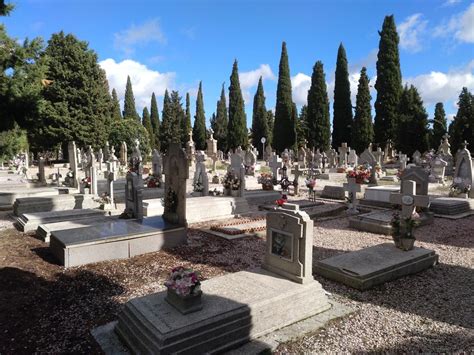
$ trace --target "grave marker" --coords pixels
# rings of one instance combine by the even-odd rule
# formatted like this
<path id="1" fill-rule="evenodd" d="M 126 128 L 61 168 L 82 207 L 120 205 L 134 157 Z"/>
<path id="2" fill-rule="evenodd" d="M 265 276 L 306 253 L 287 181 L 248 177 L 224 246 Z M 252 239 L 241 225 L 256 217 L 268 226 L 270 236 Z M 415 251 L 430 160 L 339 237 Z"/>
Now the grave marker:
<path id="1" fill-rule="evenodd" d="M 357 192 L 361 192 L 361 188 L 360 184 L 357 184 L 355 178 L 348 178 L 348 182 L 343 184 L 343 186 L 344 190 L 348 192 L 349 205 L 349 209 L 348 212 L 351 213 L 358 213 L 357 206 L 358 202 L 357 197 Z"/>

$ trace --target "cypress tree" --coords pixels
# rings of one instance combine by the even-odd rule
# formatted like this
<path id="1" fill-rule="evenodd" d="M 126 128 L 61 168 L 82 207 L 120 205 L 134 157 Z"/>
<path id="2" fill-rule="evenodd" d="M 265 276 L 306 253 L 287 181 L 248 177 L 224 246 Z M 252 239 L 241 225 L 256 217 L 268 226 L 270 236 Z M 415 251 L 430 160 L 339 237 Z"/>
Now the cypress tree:
<path id="1" fill-rule="evenodd" d="M 5 0 L 0 0 L 0 16 L 8 16 L 13 9 L 15 7 L 11 4 L 5 4 Z"/>
<path id="2" fill-rule="evenodd" d="M 182 134 L 182 138 L 181 140 L 183 144 L 187 143 L 189 140 L 189 133 L 191 130 L 191 118 L 190 101 L 190 97 L 189 93 L 186 93 L 186 103 L 185 118 L 182 122 L 182 129 L 181 127 Z"/>
<path id="3" fill-rule="evenodd" d="M 308 147 L 322 150 L 323 151 L 327 150 L 330 145 L 330 129 L 329 102 L 323 66 L 322 61 L 317 61 L 314 66 L 311 81 L 311 85 L 308 93 L 307 106 Z"/>
<path id="4" fill-rule="evenodd" d="M 353 123 L 353 118 L 350 87 L 348 65 L 348 64 L 345 50 L 341 42 L 338 50 L 335 74 L 334 100 L 333 105 L 333 119 L 332 142 L 332 147 L 337 149 L 344 142 L 351 146 L 351 131 Z"/>
<path id="5" fill-rule="evenodd" d="M 435 110 L 434 114 L 433 125 L 431 140 L 431 147 L 436 150 L 439 146 L 442 140 L 443 135 L 447 132 L 447 122 L 444 107 L 442 102 L 438 102 L 435 106 Z"/>
<path id="6" fill-rule="evenodd" d="M 262 137 L 268 138 L 268 132 L 267 111 L 265 105 L 265 99 L 263 86 L 262 82 L 262 78 L 260 76 L 256 93 L 254 97 L 253 105 L 252 128 L 252 143 L 255 148 L 256 146 L 260 154 L 263 158 L 263 147 L 261 141 Z"/>
<path id="7" fill-rule="evenodd" d="M 296 141 L 296 121 L 293 120 L 293 107 L 291 81 L 290 74 L 287 51 L 285 42 L 283 42 L 279 67 L 279 75 L 277 87 L 276 105 L 275 112 L 275 119 L 273 133 L 273 147 L 276 149 L 277 153 L 281 153 L 284 149 L 293 147 Z"/>
<path id="8" fill-rule="evenodd" d="M 233 66 L 232 73 L 230 77 L 229 96 L 229 120 L 227 130 L 227 139 L 228 149 L 235 149 L 240 145 L 244 150 L 247 146 L 248 142 L 248 135 L 246 123 L 246 116 L 244 106 L 244 102 L 240 86 L 237 60 L 235 60 Z"/>
<path id="9" fill-rule="evenodd" d="M 173 120 L 172 121 L 173 126 L 172 127 L 172 138 L 170 142 L 182 143 L 181 139 L 182 137 L 182 128 L 181 130 L 183 120 L 185 120 L 185 113 L 182 106 L 181 98 L 178 91 L 172 91 L 170 99 L 171 99 L 171 108 Z"/>
<path id="10" fill-rule="evenodd" d="M 217 102 L 217 107 L 216 112 L 215 119 L 211 121 L 211 127 L 214 132 L 214 137 L 217 141 L 217 148 L 223 152 L 227 152 L 228 149 L 227 144 L 227 128 L 228 124 L 227 109 L 225 93 L 224 84 L 222 86 L 220 98 Z"/>
<path id="11" fill-rule="evenodd" d="M 304 146 L 307 141 L 307 105 L 303 105 L 301 109 L 297 124 L 297 135 L 298 147 Z"/>
<path id="12" fill-rule="evenodd" d="M 162 116 L 162 120 L 160 128 L 160 148 L 164 153 L 167 149 L 172 136 L 172 127 L 173 115 L 170 96 L 169 95 L 168 90 L 166 90 L 164 95 L 163 104 Z"/>
<path id="13" fill-rule="evenodd" d="M 452 152 L 457 152 L 461 148 L 461 144 L 466 140 L 469 144 L 467 148 L 472 151 L 474 148 L 474 97 L 464 86 L 459 96 L 458 106 L 458 110 L 454 119 L 449 128 L 449 132 Z"/>
<path id="14" fill-rule="evenodd" d="M 353 127 L 352 131 L 351 146 L 359 155 L 363 152 L 373 140 L 373 128 L 371 106 L 371 98 L 369 86 L 369 79 L 366 72 L 366 68 L 364 66 L 361 71 L 358 86 L 358 90 L 356 98 L 356 104 Z"/>
<path id="15" fill-rule="evenodd" d="M 268 110 L 267 113 L 268 134 L 266 145 L 273 145 L 273 139 L 274 121 L 274 115 L 272 110 Z"/>
<path id="16" fill-rule="evenodd" d="M 295 142 L 291 148 L 295 152 L 297 151 L 299 146 L 299 142 L 298 131 L 301 130 L 301 129 L 297 107 L 295 103 L 293 103 L 292 106 L 292 119 L 294 130 L 292 134 L 293 134 L 295 138 Z"/>
<path id="17" fill-rule="evenodd" d="M 414 86 L 407 87 L 406 85 L 402 92 L 399 103 L 400 121 L 398 125 L 399 132 L 397 141 L 395 145 L 397 149 L 410 156 L 417 150 L 421 152 L 426 152 L 429 148 L 429 140 L 428 117 L 421 98 L 417 90 Z"/>
<path id="18" fill-rule="evenodd" d="M 151 100 L 150 117 L 153 133 L 153 138 L 150 143 L 153 149 L 160 149 L 160 123 L 158 107 L 156 97 L 154 91 L 152 94 Z"/>
<path id="19" fill-rule="evenodd" d="M 120 109 L 120 105 L 117 94 L 115 88 L 112 91 L 112 113 L 111 113 L 113 121 L 114 120 L 121 120 L 122 118 L 121 110 Z"/>
<path id="20" fill-rule="evenodd" d="M 154 134 L 152 126 L 151 121 L 150 115 L 147 107 L 144 107 L 142 115 L 142 123 L 148 134 L 151 143 L 154 138 Z"/>
<path id="21" fill-rule="evenodd" d="M 202 82 L 200 82 L 197 96 L 196 105 L 196 113 L 194 118 L 193 135 L 193 140 L 195 144 L 196 150 L 206 150 L 206 135 L 205 116 L 203 100 L 202 87 Z"/>
<path id="22" fill-rule="evenodd" d="M 377 92 L 377 97 L 375 103 L 375 107 L 374 138 L 376 143 L 383 145 L 390 139 L 396 141 L 399 102 L 402 89 L 402 82 L 398 46 L 399 40 L 393 15 L 385 17 L 381 32 L 379 32 L 380 38 L 378 56 L 376 67 L 377 69 L 377 77 L 375 85 Z"/>
<path id="23" fill-rule="evenodd" d="M 126 119 L 135 119 L 139 121 L 140 121 L 140 117 L 137 113 L 135 106 L 135 100 L 132 87 L 132 84 L 129 76 L 127 76 L 127 80 L 125 93 L 124 104 L 123 118 Z"/>

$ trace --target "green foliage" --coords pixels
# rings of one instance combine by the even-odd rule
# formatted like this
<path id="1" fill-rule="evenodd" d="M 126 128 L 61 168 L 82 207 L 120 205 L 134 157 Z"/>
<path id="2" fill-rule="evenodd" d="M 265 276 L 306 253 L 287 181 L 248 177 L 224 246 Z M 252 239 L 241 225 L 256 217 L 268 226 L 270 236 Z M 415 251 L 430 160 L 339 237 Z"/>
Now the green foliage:
<path id="1" fill-rule="evenodd" d="M 307 125 L 307 133 L 308 147 L 318 149 L 324 151 L 328 149 L 330 144 L 330 129 L 329 102 L 323 66 L 322 61 L 318 61 L 314 64 L 310 88 L 308 92 Z"/>
<path id="2" fill-rule="evenodd" d="M 95 148 L 102 147 L 107 139 L 111 125 L 111 109 L 112 105 L 105 73 L 97 63 L 97 56 L 94 51 L 90 50 L 87 43 L 79 40 L 73 35 L 61 32 L 52 35 L 45 52 L 49 63 L 46 77 L 49 81 L 43 91 L 43 99 L 40 104 L 40 117 L 35 127 L 34 134 L 36 138 L 35 142 L 41 149 L 50 149 L 62 144 L 64 151 L 67 156 L 67 143 L 73 139 L 80 146 L 91 145 Z"/>
<path id="3" fill-rule="evenodd" d="M 332 148 L 338 148 L 344 142 L 351 146 L 351 131 L 353 123 L 353 118 L 350 87 L 348 65 L 345 50 L 341 42 L 338 51 L 335 75 L 334 101 L 333 106 L 333 120 L 332 143 Z"/>
<path id="4" fill-rule="evenodd" d="M 248 142 L 248 135 L 246 123 L 246 116 L 244 106 L 244 101 L 242 95 L 238 73 L 238 67 L 237 60 L 234 60 L 232 73 L 230 77 L 229 96 L 229 120 L 227 130 L 227 139 L 228 149 L 235 149 L 240 145 L 244 150 L 247 146 Z"/>
<path id="5" fill-rule="evenodd" d="M 12 158 L 19 153 L 23 151 L 27 151 L 28 147 L 28 143 L 27 138 L 26 131 L 19 128 L 19 126 L 15 123 L 13 129 L 1 132 L 0 133 L 0 162 L 5 162 Z"/>
<path id="6" fill-rule="evenodd" d="M 189 141 L 189 131 L 190 133 L 192 129 L 191 122 L 191 118 L 190 101 L 190 97 L 189 93 L 186 93 L 186 103 L 185 118 L 182 122 L 181 132 L 182 134 L 181 141 L 183 145 Z"/>
<path id="7" fill-rule="evenodd" d="M 196 150 L 206 150 L 206 135 L 205 116 L 203 100 L 202 87 L 202 82 L 200 82 L 197 96 L 196 105 L 196 113 L 194 118 L 193 135 L 193 140 L 195 143 Z"/>
<path id="8" fill-rule="evenodd" d="M 450 141 L 453 154 L 461 148 L 461 144 L 466 140 L 469 144 L 467 148 L 471 150 L 474 149 L 474 98 L 473 94 L 469 92 L 467 88 L 464 86 L 459 96 L 458 106 L 458 110 L 454 119 L 449 128 Z"/>
<path id="9" fill-rule="evenodd" d="M 120 105 L 117 94 L 115 88 L 112 91 L 112 113 L 111 113 L 113 121 L 114 120 L 121 120 L 122 118 L 121 110 L 120 109 Z"/>
<path id="10" fill-rule="evenodd" d="M 307 105 L 303 105 L 301 109 L 300 114 L 297 120 L 296 130 L 297 136 L 297 143 L 298 147 L 300 147 L 305 146 L 305 145 L 307 141 Z"/>
<path id="11" fill-rule="evenodd" d="M 366 68 L 364 66 L 361 71 L 358 86 L 358 90 L 356 98 L 356 105 L 353 125 L 352 130 L 351 146 L 359 155 L 363 152 L 373 140 L 373 128 L 371 106 L 371 98 L 369 86 L 369 79 L 366 72 Z"/>
<path id="12" fill-rule="evenodd" d="M 181 102 L 181 98 L 177 91 L 172 91 L 171 96 L 169 95 L 167 89 L 164 98 L 162 117 L 162 123 L 160 129 L 160 133 L 161 151 L 166 152 L 168 148 L 170 143 L 175 143 L 173 142 L 181 143 L 181 122 L 185 117 Z"/>
<path id="13" fill-rule="evenodd" d="M 293 118 L 293 107 L 291 81 L 290 74 L 287 51 L 285 42 L 283 42 L 279 67 L 279 75 L 277 87 L 276 105 L 275 112 L 275 119 L 273 131 L 273 148 L 280 154 L 284 149 L 293 147 L 296 142 L 296 122 Z"/>
<path id="14" fill-rule="evenodd" d="M 220 98 L 217 102 L 217 106 L 215 118 L 211 119 L 211 127 L 214 132 L 214 137 L 217 141 L 217 148 L 223 152 L 227 152 L 227 128 L 228 124 L 227 109 L 225 93 L 223 84 L 222 86 Z"/>
<path id="15" fill-rule="evenodd" d="M 377 97 L 375 103 L 375 107 L 374 138 L 376 143 L 383 146 L 390 139 L 396 141 L 397 126 L 399 117 L 398 110 L 402 86 L 402 79 L 401 75 L 399 53 L 398 49 L 399 37 L 397 33 L 394 16 L 393 15 L 385 17 L 380 37 L 378 56 L 376 67 L 377 69 L 377 77 L 375 85 L 377 92 Z"/>
<path id="16" fill-rule="evenodd" d="M 253 105 L 252 128 L 252 143 L 255 148 L 256 146 L 260 154 L 263 158 L 263 147 L 261 141 L 262 137 L 268 138 L 268 133 L 267 110 L 265 104 L 265 99 L 263 86 L 262 81 L 262 77 L 260 77 L 258 84 L 257 91 L 254 97 Z"/>
<path id="17" fill-rule="evenodd" d="M 128 119 L 114 122 L 112 126 L 111 125 L 111 130 L 108 138 L 110 145 L 114 147 L 116 152 L 119 152 L 122 142 L 126 142 L 129 154 L 131 154 L 133 149 L 135 146 L 135 141 L 137 138 L 140 142 L 140 150 L 142 154 L 142 158 L 144 159 L 150 154 L 151 150 L 150 142 L 149 137 L 149 132 L 145 129 L 141 123 L 135 120 Z"/>
<path id="18" fill-rule="evenodd" d="M 151 145 L 153 149 L 160 149 L 160 121 L 158 107 L 156 97 L 154 92 L 153 91 L 151 99 L 150 118 L 153 131 L 153 140 L 151 141 Z"/>
<path id="19" fill-rule="evenodd" d="M 5 4 L 5 2 L 4 0 L 0 0 L 0 16 L 8 16 L 13 9 L 14 7 L 14 5 L 10 4 Z"/>
<path id="20" fill-rule="evenodd" d="M 400 120 L 398 127 L 399 131 L 397 140 L 395 143 L 396 148 L 411 157 L 415 151 L 426 152 L 429 148 L 429 139 L 428 116 L 424 107 L 420 96 L 417 90 L 414 86 L 410 86 L 410 88 L 406 87 L 403 89 L 399 104 Z"/>
<path id="21" fill-rule="evenodd" d="M 273 139 L 274 121 L 274 115 L 272 110 L 268 110 L 267 113 L 268 134 L 266 145 L 272 145 L 273 143 Z"/>
<path id="22" fill-rule="evenodd" d="M 150 115 L 147 107 L 146 106 L 143 110 L 142 119 L 142 123 L 144 128 L 147 130 L 149 137 L 150 146 L 151 146 L 151 142 L 153 142 L 154 138 L 154 134 L 152 126 L 151 121 Z"/>
<path id="23" fill-rule="evenodd" d="M 432 132 L 431 139 L 431 147 L 436 150 L 439 146 L 442 140 L 443 135 L 447 132 L 447 123 L 445 110 L 442 102 L 440 102 L 435 105 L 435 111 L 434 115 Z"/>
<path id="24" fill-rule="evenodd" d="M 129 76 L 127 76 L 127 80 L 124 101 L 123 119 L 134 119 L 140 122 L 140 118 L 136 110 L 135 104 L 135 100 L 133 92 L 132 84 Z"/>

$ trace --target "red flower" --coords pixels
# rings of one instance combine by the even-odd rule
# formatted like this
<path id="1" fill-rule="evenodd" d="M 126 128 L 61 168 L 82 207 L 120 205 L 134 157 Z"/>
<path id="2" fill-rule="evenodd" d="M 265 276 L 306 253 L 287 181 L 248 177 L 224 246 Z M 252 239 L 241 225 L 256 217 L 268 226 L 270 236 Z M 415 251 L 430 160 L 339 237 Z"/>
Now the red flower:
<path id="1" fill-rule="evenodd" d="M 280 199 L 279 199 L 275 201 L 277 205 L 281 207 L 282 206 L 287 202 L 287 200 L 282 198 Z"/>

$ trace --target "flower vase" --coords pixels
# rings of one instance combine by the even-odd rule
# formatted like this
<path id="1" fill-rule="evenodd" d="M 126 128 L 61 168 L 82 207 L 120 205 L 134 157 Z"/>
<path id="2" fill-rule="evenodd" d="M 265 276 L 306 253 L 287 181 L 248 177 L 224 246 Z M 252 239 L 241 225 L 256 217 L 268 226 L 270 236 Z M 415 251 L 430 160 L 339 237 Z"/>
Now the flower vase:
<path id="1" fill-rule="evenodd" d="M 269 184 L 262 184 L 262 189 L 265 190 L 271 190 L 275 189 L 273 187 L 273 185 Z"/>
<path id="2" fill-rule="evenodd" d="M 401 238 L 400 241 L 400 248 L 405 251 L 413 250 L 414 246 L 415 239 L 411 238 Z"/>
<path id="3" fill-rule="evenodd" d="M 401 245 L 401 241 L 400 236 L 396 236 L 392 235 L 392 238 L 394 242 L 395 246 L 395 247 L 400 249 L 402 248 Z"/>
<path id="4" fill-rule="evenodd" d="M 168 288 L 167 290 L 167 294 L 165 298 L 166 301 L 183 315 L 198 311 L 203 308 L 201 296 L 202 296 L 202 291 L 200 290 L 194 294 L 191 294 L 184 296 L 177 294 L 174 289 Z"/>

